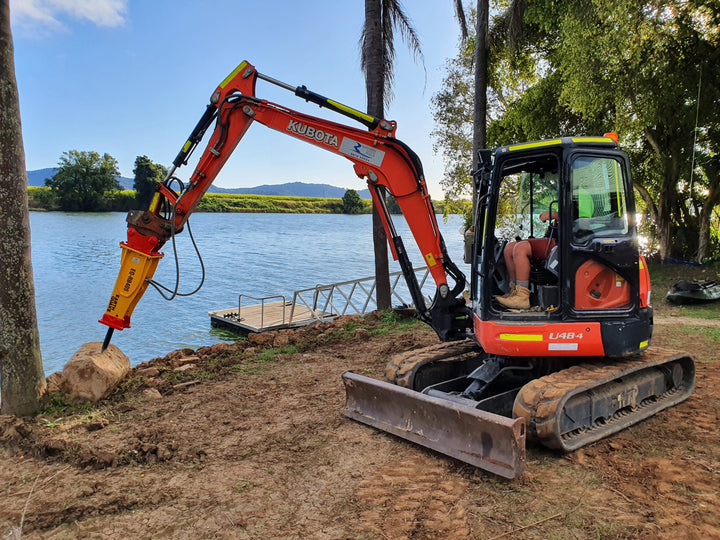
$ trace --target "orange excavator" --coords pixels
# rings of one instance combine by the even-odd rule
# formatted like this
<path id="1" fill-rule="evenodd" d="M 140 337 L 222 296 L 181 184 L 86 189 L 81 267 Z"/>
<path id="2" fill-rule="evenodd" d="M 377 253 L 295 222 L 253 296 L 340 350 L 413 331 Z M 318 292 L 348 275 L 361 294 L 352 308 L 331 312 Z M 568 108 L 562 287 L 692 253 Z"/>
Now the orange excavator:
<path id="1" fill-rule="evenodd" d="M 694 364 L 690 355 L 649 346 L 653 325 L 648 269 L 638 249 L 634 199 L 628 159 L 611 133 L 601 137 L 566 137 L 479 151 L 479 169 L 473 173 L 473 237 L 466 254 L 470 277 L 470 298 L 465 298 L 466 277 L 449 257 L 439 229 L 419 157 L 395 136 L 397 123 L 373 117 L 302 87 L 294 87 L 262 74 L 244 61 L 214 90 L 204 114 L 181 149 L 146 211 L 129 211 L 126 242 L 122 242 L 121 268 L 108 307 L 100 322 L 109 326 L 102 350 L 108 346 L 114 331 L 130 327 L 130 316 L 145 291 L 162 256 L 161 247 L 184 228 L 188 218 L 254 121 L 351 160 L 356 175 L 366 181 L 385 227 L 393 257 L 399 261 L 419 318 L 435 329 L 441 344 L 396 355 L 389 360 L 385 382 L 352 372 L 343 373 L 346 392 L 344 415 L 502 476 L 513 479 L 524 471 L 526 437 L 535 438 L 548 447 L 571 451 L 621 430 L 689 397 L 694 387 Z M 528 290 L 530 309 L 509 309 L 498 298 L 514 295 L 505 254 L 507 242 L 544 235 L 541 213 L 557 218 L 555 238 L 541 258 L 532 259 Z M 384 202 L 388 192 L 397 200 L 437 289 L 428 306 Z M 256 97 L 255 89 L 258 79 L 285 88 L 301 98 L 361 123 L 365 130 L 314 117 Z M 209 141 L 187 183 L 175 176 L 213 125 Z"/>

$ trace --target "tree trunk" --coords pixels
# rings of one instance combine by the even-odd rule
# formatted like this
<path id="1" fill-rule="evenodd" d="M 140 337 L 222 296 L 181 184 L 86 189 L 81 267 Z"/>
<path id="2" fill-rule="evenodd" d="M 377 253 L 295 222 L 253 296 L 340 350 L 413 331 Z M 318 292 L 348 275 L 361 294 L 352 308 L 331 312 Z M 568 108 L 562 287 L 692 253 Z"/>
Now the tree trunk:
<path id="1" fill-rule="evenodd" d="M 367 113 L 379 118 L 384 118 L 385 67 L 382 25 L 382 11 L 381 0 L 365 0 L 365 40 Z M 390 309 L 391 305 L 388 252 L 388 240 L 380 218 L 379 209 L 373 205 L 373 239 L 375 262 L 376 296 L 377 309 L 382 310 Z"/>
<path id="2" fill-rule="evenodd" d="M 710 246 L 711 224 L 712 214 L 713 210 L 720 200 L 720 182 L 716 181 L 711 183 L 709 195 L 702 205 L 699 217 L 699 231 L 698 250 L 696 256 L 696 261 L 700 263 L 708 256 L 708 250 Z"/>
<path id="3" fill-rule="evenodd" d="M 476 36 L 474 87 L 474 105 L 472 163 L 473 170 L 477 170 L 478 164 L 478 150 L 486 148 L 487 100 L 487 81 L 489 6 L 488 0 L 477 0 L 477 7 Z"/>
<path id="4" fill-rule="evenodd" d="M 14 65 L 14 53 L 10 23 L 9 0 L 0 0 L 0 230 L 3 236 L 0 246 L 0 410 L 3 414 L 30 415 L 40 408 L 40 398 L 46 389 L 41 357 L 35 305 L 30 243 L 30 234 L 24 153 L 22 137 L 19 102 Z"/>

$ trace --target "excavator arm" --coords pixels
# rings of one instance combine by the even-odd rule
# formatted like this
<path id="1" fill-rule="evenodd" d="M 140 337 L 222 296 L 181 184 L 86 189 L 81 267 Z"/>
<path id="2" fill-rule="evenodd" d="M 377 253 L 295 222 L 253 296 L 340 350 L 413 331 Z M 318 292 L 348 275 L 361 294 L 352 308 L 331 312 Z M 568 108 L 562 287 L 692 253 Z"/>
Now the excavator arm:
<path id="1" fill-rule="evenodd" d="M 162 254 L 160 250 L 167 241 L 180 231 L 251 125 L 255 122 L 342 156 L 352 162 L 357 176 L 366 180 L 385 227 L 394 259 L 399 261 L 420 318 L 432 326 L 443 341 L 465 338 L 470 325 L 471 315 L 460 297 L 465 285 L 465 277 L 450 259 L 439 229 L 419 158 L 408 146 L 395 138 L 396 123 L 370 116 L 301 87 L 296 88 L 261 74 L 249 62 L 243 62 L 216 88 L 204 113 L 178 154 L 165 180 L 159 184 L 147 211 L 129 211 L 127 241 L 122 243 L 121 268 L 109 304 L 100 322 L 110 327 L 103 347 L 108 345 L 113 331 L 130 327 L 130 317 L 154 273 Z M 436 285 L 436 295 L 430 307 L 426 305 L 401 239 L 395 230 L 384 203 L 385 189 L 396 198 Z M 254 96 L 258 78 L 294 92 L 299 97 L 358 121 L 369 129 L 359 129 L 298 112 Z M 177 169 L 186 164 L 208 129 L 215 125 L 206 148 L 188 182 L 184 183 L 174 176 Z"/>

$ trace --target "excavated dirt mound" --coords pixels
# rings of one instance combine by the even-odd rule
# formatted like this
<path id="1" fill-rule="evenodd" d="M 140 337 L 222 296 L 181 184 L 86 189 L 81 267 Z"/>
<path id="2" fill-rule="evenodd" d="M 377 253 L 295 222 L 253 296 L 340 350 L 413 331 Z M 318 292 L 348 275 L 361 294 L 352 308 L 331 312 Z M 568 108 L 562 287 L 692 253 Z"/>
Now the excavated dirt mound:
<path id="1" fill-rule="evenodd" d="M 564 456 L 539 448 L 529 447 L 527 472 L 517 481 L 505 481 L 342 417 L 344 394 L 340 374 L 349 368 L 380 378 L 389 355 L 437 342 L 429 328 L 404 321 L 384 322 L 372 317 L 365 319 L 349 318 L 300 330 L 257 336 L 250 342 L 178 351 L 133 368 L 130 378 L 107 399 L 90 409 L 68 404 L 57 398 L 43 414 L 28 420 L 0 416 L 0 537 L 21 527 L 24 538 L 417 538 L 720 538 L 720 365 L 717 329 L 689 323 L 657 325 L 655 344 L 690 351 L 697 361 L 697 392 L 687 401 L 609 439 Z"/>

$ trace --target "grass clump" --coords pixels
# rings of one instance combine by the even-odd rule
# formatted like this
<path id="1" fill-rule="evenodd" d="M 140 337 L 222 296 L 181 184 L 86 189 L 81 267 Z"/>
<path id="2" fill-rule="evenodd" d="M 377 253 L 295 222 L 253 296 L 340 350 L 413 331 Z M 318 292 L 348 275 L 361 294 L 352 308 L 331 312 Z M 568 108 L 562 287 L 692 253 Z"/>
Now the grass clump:
<path id="1" fill-rule="evenodd" d="M 39 416 L 55 418 L 67 416 L 80 415 L 88 415 L 96 410 L 95 406 L 91 403 L 87 401 L 77 400 L 72 400 L 59 393 L 50 393 L 47 402 L 43 408 L 38 412 Z"/>

